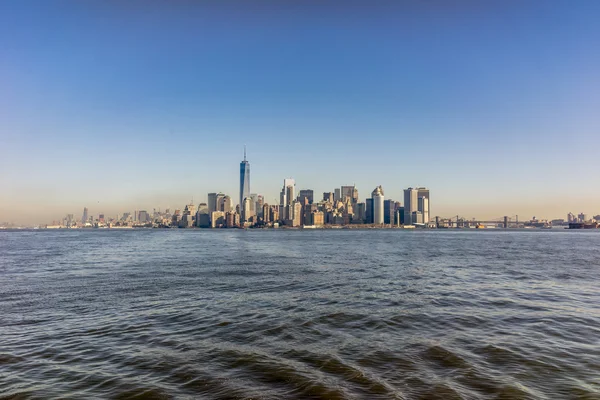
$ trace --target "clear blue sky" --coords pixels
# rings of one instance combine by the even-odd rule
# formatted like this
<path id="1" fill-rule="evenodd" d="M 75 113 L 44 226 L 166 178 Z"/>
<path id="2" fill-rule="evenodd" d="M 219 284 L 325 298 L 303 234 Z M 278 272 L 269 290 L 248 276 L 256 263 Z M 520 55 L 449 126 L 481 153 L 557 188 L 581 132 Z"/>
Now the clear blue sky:
<path id="1" fill-rule="evenodd" d="M 207 192 L 222 191 L 238 198 L 239 164 L 246 143 L 251 167 L 251 189 L 273 202 L 285 177 L 295 177 L 299 189 L 312 188 L 318 193 L 356 182 L 362 200 L 380 183 L 387 197 L 400 200 L 403 187 L 422 185 L 431 188 L 432 214 L 494 217 L 505 215 L 563 217 L 568 211 L 600 214 L 600 21 L 600 1 L 434 1 L 401 2 L 234 2 L 6 1 L 0 2 L 0 221 L 43 222 L 89 207 L 92 214 L 182 206 L 193 197 L 195 202 L 205 201 Z"/>

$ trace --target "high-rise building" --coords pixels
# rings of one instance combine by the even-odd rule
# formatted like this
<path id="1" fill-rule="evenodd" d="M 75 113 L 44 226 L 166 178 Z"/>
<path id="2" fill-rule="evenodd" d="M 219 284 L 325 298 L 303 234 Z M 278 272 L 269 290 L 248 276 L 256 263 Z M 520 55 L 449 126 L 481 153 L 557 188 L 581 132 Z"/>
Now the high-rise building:
<path id="1" fill-rule="evenodd" d="M 336 188 L 334 191 L 334 201 L 336 202 L 341 200 L 341 193 L 339 188 Z"/>
<path id="2" fill-rule="evenodd" d="M 218 206 L 218 211 L 222 211 L 226 213 L 232 210 L 232 204 L 231 197 L 227 195 L 226 195 L 221 198 L 220 198 Z"/>
<path id="3" fill-rule="evenodd" d="M 140 212 L 139 210 L 138 221 L 138 222 L 145 223 L 149 221 L 149 215 L 147 211 L 143 210 L 141 210 Z M 99 221 L 102 222 L 104 221 L 104 214 L 100 214 L 99 217 Z"/>
<path id="4" fill-rule="evenodd" d="M 368 224 L 372 224 L 373 222 L 373 199 L 371 198 L 367 198 L 366 200 L 365 213 L 365 223 Z"/>
<path id="5" fill-rule="evenodd" d="M 310 189 L 301 189 L 299 193 L 299 194 L 298 198 L 301 203 L 304 204 L 304 200 L 302 199 L 306 198 L 308 200 L 308 204 L 312 204 L 314 199 L 314 191 Z"/>
<path id="6" fill-rule="evenodd" d="M 418 208 L 418 206 L 417 205 L 418 211 L 422 211 L 424 223 L 428 223 L 429 222 L 430 214 L 430 190 L 424 187 L 418 187 L 417 190 L 417 197 L 420 198 L 424 198 L 427 200 L 423 203 L 427 205 L 426 206 L 425 209 Z"/>
<path id="7" fill-rule="evenodd" d="M 355 185 L 351 186 L 342 186 L 341 189 L 341 196 L 340 200 L 345 201 L 346 197 L 350 199 L 351 203 L 356 204 L 358 201 L 358 190 L 357 190 Z"/>
<path id="8" fill-rule="evenodd" d="M 394 223 L 395 215 L 394 216 L 395 210 L 395 202 L 392 200 L 387 199 L 389 200 L 384 200 L 384 223 L 387 224 L 392 224 Z"/>
<path id="9" fill-rule="evenodd" d="M 404 190 L 404 225 L 411 225 L 417 222 L 412 221 L 413 212 L 418 211 L 418 190 L 411 187 Z"/>
<path id="10" fill-rule="evenodd" d="M 250 193 L 250 168 L 249 163 L 246 159 L 246 148 L 244 145 L 244 160 L 240 164 L 240 187 L 239 200 L 240 208 L 243 208 L 243 202 L 245 198 L 249 197 Z"/>
<path id="11" fill-rule="evenodd" d="M 373 211 L 373 223 L 379 225 L 384 223 L 384 195 L 382 187 L 380 185 L 374 189 L 372 193 Z"/>
<path id="12" fill-rule="evenodd" d="M 217 211 L 217 198 L 218 194 L 216 193 L 209 193 L 208 196 L 208 212 L 209 214 L 215 211 Z"/>
<path id="13" fill-rule="evenodd" d="M 252 201 L 250 197 L 246 197 L 243 201 L 243 206 L 242 210 L 241 221 L 242 223 L 246 223 L 250 221 L 252 214 L 252 207 L 251 205 Z"/>
<path id="14" fill-rule="evenodd" d="M 353 219 L 353 223 L 356 223 L 361 224 L 365 222 L 366 216 L 366 204 L 364 203 L 357 203 L 356 207 L 355 207 Z"/>
<path id="15" fill-rule="evenodd" d="M 255 211 L 256 209 L 256 215 L 261 217 L 263 216 L 263 212 L 264 196 L 259 194 L 257 197 L 256 202 Z"/>
<path id="16" fill-rule="evenodd" d="M 223 193 L 219 192 L 216 196 L 216 202 L 215 200 L 216 206 L 214 211 L 222 211 L 223 201 L 223 200 L 225 196 Z"/>
<path id="17" fill-rule="evenodd" d="M 81 222 L 84 224 L 88 221 L 88 208 L 86 207 L 84 207 L 82 218 Z"/>
<path id="18" fill-rule="evenodd" d="M 334 201 L 334 193 L 330 192 L 324 192 L 323 195 L 323 201 L 326 202 L 333 203 Z"/>
<path id="19" fill-rule="evenodd" d="M 289 210 L 289 206 L 295 199 L 295 180 L 291 178 L 284 179 L 284 184 L 280 196 L 280 215 L 281 219 L 285 221 L 290 218 L 288 211 Z"/>
<path id="20" fill-rule="evenodd" d="M 418 199 L 418 211 L 422 213 L 424 223 L 428 223 L 429 221 L 429 201 L 428 197 L 422 196 L 421 195 Z"/>
<path id="21" fill-rule="evenodd" d="M 271 208 L 268 204 L 264 203 L 262 207 L 262 217 L 264 222 L 267 223 L 273 222 L 272 217 Z"/>

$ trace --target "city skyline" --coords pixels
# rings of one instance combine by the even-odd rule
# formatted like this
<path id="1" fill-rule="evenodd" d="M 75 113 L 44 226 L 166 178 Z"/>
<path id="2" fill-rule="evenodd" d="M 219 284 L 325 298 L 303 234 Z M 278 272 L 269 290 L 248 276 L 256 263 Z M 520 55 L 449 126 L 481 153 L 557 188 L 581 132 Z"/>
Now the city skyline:
<path id="1" fill-rule="evenodd" d="M 350 2 L 343 7 L 291 2 L 264 2 L 259 11 L 246 3 L 165 5 L 148 3 L 141 14 L 136 6 L 78 3 L 60 8 L 49 1 L 6 2 L 0 6 L 0 44 L 2 48 L 0 76 L 0 221 L 28 224 L 43 223 L 88 206 L 91 213 L 113 214 L 143 208 L 180 207 L 192 199 L 206 201 L 207 193 L 223 191 L 238 203 L 240 144 L 247 144 L 252 156 L 252 193 L 261 193 L 269 205 L 280 196 L 282 178 L 293 176 L 299 189 L 312 189 L 317 194 L 355 183 L 362 196 L 380 184 L 388 197 L 402 201 L 404 188 L 426 186 L 436 193 L 431 215 L 495 218 L 505 215 L 563 219 L 568 212 L 595 214 L 600 203 L 600 187 L 593 182 L 593 172 L 600 170 L 599 148 L 600 56 L 596 49 L 600 36 L 600 3 L 555 1 L 522 4 L 510 1 L 494 4 L 384 2 L 369 6 Z"/>

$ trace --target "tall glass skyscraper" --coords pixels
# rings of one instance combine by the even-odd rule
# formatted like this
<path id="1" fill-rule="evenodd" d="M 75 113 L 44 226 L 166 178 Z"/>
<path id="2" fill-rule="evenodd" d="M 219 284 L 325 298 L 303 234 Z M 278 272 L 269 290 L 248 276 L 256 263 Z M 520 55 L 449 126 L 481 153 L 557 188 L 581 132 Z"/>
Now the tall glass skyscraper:
<path id="1" fill-rule="evenodd" d="M 250 193 L 250 168 L 249 163 L 246 159 L 246 148 L 244 145 L 244 160 L 240 164 L 240 197 L 239 202 L 240 208 L 240 212 L 244 204 L 244 198 L 249 197 Z"/>

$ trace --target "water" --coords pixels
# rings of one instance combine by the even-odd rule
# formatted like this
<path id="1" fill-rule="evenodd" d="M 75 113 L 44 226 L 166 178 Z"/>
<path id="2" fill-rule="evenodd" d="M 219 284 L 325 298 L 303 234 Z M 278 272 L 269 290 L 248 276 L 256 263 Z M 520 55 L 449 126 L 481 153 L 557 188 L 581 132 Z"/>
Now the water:
<path id="1" fill-rule="evenodd" d="M 57 231 L 0 232 L 0 398 L 219 398 L 514 399 L 600 399 L 600 231 L 485 231 L 313 230 L 309 231 L 169 230 L 75 230 Z"/>

